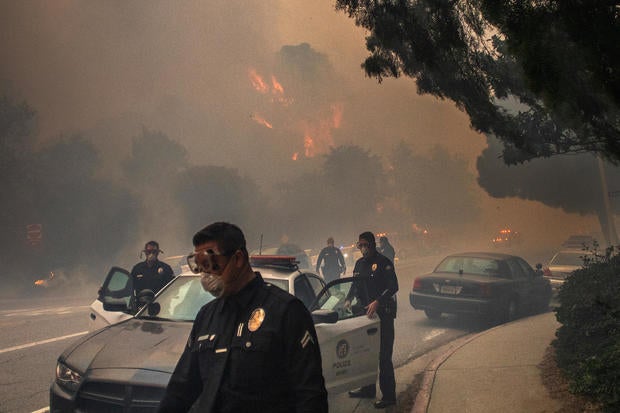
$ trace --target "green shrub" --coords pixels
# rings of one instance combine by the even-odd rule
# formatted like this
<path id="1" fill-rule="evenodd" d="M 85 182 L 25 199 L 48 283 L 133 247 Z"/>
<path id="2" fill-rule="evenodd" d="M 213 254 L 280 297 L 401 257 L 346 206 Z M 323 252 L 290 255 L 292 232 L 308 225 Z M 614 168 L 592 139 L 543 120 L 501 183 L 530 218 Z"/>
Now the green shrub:
<path id="1" fill-rule="evenodd" d="M 560 304 L 556 311 L 556 317 L 561 326 L 556 333 L 556 340 L 552 343 L 555 347 L 558 365 L 567 375 L 570 381 L 572 391 L 589 395 L 600 401 L 606 411 L 620 411 L 620 256 L 610 256 L 614 249 L 609 249 L 605 255 L 597 255 L 592 259 L 586 260 L 584 268 L 576 271 L 566 279 L 559 292 L 558 297 Z"/>

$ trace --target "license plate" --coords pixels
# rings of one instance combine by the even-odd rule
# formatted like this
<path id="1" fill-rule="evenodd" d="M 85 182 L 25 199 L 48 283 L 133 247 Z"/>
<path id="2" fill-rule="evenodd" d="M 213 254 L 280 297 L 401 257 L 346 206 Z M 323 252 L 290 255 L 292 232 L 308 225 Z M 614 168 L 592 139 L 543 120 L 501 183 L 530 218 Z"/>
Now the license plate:
<path id="1" fill-rule="evenodd" d="M 444 294 L 447 294 L 456 295 L 460 293 L 462 287 L 458 286 L 451 286 L 445 285 L 440 287 L 440 292 Z"/>

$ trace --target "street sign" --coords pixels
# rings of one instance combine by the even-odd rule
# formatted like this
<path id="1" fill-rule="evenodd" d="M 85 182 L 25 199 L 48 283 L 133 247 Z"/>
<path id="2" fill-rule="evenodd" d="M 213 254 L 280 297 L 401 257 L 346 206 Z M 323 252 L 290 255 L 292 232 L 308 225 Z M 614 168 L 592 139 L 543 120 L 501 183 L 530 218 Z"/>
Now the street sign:
<path id="1" fill-rule="evenodd" d="M 42 240 L 42 224 L 27 224 L 26 227 L 26 234 L 28 242 L 33 246 L 39 245 Z"/>

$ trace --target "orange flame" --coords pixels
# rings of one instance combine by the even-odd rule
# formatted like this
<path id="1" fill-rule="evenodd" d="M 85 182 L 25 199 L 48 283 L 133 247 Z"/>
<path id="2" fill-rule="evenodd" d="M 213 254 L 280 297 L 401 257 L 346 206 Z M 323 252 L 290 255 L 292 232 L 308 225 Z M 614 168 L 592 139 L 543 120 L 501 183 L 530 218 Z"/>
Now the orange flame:
<path id="1" fill-rule="evenodd" d="M 251 68 L 250 70 L 249 68 L 249 75 L 252 85 L 255 89 L 256 90 L 261 93 L 267 93 L 269 88 L 269 87 L 264 81 L 261 76 L 257 73 L 255 69 Z"/>
<path id="2" fill-rule="evenodd" d="M 315 149 L 314 142 L 313 138 L 311 136 L 307 135 L 304 138 L 304 152 L 306 157 L 310 157 L 314 156 Z"/>
<path id="3" fill-rule="evenodd" d="M 297 161 L 298 159 L 298 152 L 294 152 L 296 153 L 293 153 L 292 158 L 293 161 Z"/>
<path id="4" fill-rule="evenodd" d="M 251 117 L 253 120 L 259 124 L 271 129 L 273 129 L 273 125 L 266 120 L 264 118 L 257 114 L 253 114 Z"/>
<path id="5" fill-rule="evenodd" d="M 274 75 L 272 75 L 272 80 L 273 90 L 274 94 L 276 92 L 282 94 L 284 94 L 284 89 L 280 83 L 278 81 Z"/>
<path id="6" fill-rule="evenodd" d="M 50 271 L 48 278 L 49 279 L 40 279 L 35 281 L 33 285 L 38 286 L 47 287 L 50 281 L 54 279 L 54 272 L 52 271 Z"/>

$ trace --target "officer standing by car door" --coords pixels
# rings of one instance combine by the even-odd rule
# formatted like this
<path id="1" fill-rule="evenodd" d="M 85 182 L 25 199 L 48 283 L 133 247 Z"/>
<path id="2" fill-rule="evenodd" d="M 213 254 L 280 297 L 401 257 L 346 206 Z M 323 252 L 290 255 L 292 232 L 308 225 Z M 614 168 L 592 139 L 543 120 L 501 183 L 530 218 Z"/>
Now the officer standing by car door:
<path id="1" fill-rule="evenodd" d="M 136 264 L 131 271 L 131 276 L 133 280 L 135 292 L 137 296 L 141 291 L 146 289 L 150 290 L 155 294 L 169 282 L 174 278 L 174 273 L 171 267 L 166 263 L 158 260 L 158 256 L 161 252 L 158 241 L 150 241 L 145 244 L 144 250 L 142 252 L 145 256 L 145 260 Z"/>
<path id="2" fill-rule="evenodd" d="M 263 412 L 278 413 L 326 413 L 328 409 L 321 357 L 318 340 L 311 315 L 302 302 L 291 294 L 264 282 L 260 274 L 251 268 L 244 234 L 236 225 L 218 221 L 196 233 L 193 239 L 194 253 L 188 256 L 188 264 L 192 271 L 213 282 L 203 282 L 203 288 L 219 297 L 202 307 L 195 319 L 187 345 L 171 377 L 159 409 L 160 413 L 178 412 L 249 413 Z"/>
<path id="3" fill-rule="evenodd" d="M 393 264 L 389 259 L 377 252 L 375 238 L 372 232 L 365 232 L 359 235 L 358 247 L 362 254 L 362 258 L 358 259 L 354 268 L 354 276 L 368 277 L 368 295 L 367 316 L 371 318 L 377 314 L 381 322 L 381 328 L 379 362 L 379 382 L 382 398 L 374 403 L 375 408 L 383 408 L 396 404 L 394 367 L 392 360 L 394 337 L 394 320 L 396 316 L 396 303 L 393 297 L 398 290 L 398 283 Z M 348 392 L 350 397 L 365 398 L 374 398 L 376 394 L 375 384 Z M 344 306 L 350 306 L 350 300 L 348 296 Z M 352 290 L 348 295 L 355 294 Z"/>

